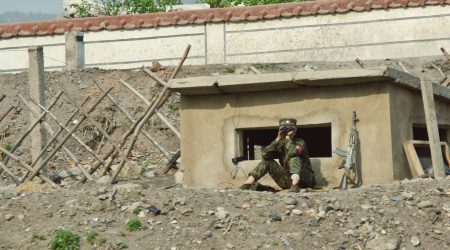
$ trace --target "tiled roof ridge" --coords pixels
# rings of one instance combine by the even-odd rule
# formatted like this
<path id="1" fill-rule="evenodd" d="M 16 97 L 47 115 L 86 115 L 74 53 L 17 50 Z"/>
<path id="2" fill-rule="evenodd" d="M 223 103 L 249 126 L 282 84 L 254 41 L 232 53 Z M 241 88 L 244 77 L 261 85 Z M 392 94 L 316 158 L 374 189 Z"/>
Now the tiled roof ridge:
<path id="1" fill-rule="evenodd" d="M 38 22 L 16 23 L 0 25 L 0 38 L 5 39 L 20 36 L 41 36 L 57 34 L 62 34 L 68 31 L 91 31 L 146 28 L 161 26 L 179 25 L 200 24 L 212 22 L 219 22 L 252 21 L 264 19 L 272 19 L 282 17 L 303 16 L 321 14 L 344 13 L 352 11 L 358 12 L 369 11 L 375 9 L 380 9 L 414 7 L 419 7 L 429 5 L 450 5 L 450 0 L 319 0 L 313 1 L 265 5 L 242 7 L 202 9 L 171 12 L 116 16 L 111 16 L 87 18 L 65 19 Z"/>

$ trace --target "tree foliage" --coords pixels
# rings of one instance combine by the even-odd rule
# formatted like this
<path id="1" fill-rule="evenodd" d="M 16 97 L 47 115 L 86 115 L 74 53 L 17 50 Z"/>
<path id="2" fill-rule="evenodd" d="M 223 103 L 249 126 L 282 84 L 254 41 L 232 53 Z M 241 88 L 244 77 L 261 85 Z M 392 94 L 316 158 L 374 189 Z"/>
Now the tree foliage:
<path id="1" fill-rule="evenodd" d="M 75 10 L 74 17 L 81 17 L 104 16 L 109 16 L 133 14 L 139 14 L 159 12 L 164 12 L 170 9 L 173 5 L 181 4 L 181 0 L 97 0 L 97 3 L 92 3 L 92 1 L 82 0 L 82 2 L 77 4 L 72 4 L 71 7 Z M 240 6 L 249 6 L 269 4 L 273 4 L 304 1 L 305 0 L 197 0 L 208 4 L 213 8 L 220 8 Z"/>

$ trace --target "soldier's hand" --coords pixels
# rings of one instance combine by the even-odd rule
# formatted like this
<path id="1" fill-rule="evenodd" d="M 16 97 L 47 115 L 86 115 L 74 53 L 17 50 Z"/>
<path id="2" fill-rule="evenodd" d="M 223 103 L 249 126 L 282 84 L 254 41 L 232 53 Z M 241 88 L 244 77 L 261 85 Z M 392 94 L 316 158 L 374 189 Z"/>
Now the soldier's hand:
<path id="1" fill-rule="evenodd" d="M 278 135 L 276 139 L 278 141 L 284 140 L 286 138 L 287 134 L 284 130 L 283 132 L 281 129 L 278 131 Z"/>

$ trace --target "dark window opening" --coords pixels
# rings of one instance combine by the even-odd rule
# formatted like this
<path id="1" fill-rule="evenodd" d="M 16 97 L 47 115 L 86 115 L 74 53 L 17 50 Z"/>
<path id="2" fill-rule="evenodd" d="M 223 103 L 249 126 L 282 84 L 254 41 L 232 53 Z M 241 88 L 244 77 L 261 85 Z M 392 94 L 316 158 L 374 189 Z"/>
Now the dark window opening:
<path id="1" fill-rule="evenodd" d="M 417 125 L 418 126 L 414 125 L 413 128 L 413 140 L 416 140 L 429 141 L 428 134 L 426 127 Z M 414 145 L 415 149 L 419 158 L 431 158 L 431 153 L 430 149 L 428 145 Z M 440 141 L 446 142 L 447 140 L 447 133 L 446 129 L 442 128 L 439 128 L 438 130 Z"/>
<path id="2" fill-rule="evenodd" d="M 332 157 L 331 132 L 331 124 L 321 124 L 307 127 L 298 127 L 297 130 L 296 138 L 301 138 L 305 140 L 308 151 L 310 157 Z M 261 150 L 268 145 L 277 137 L 278 127 L 274 128 L 252 129 L 242 129 L 243 149 L 243 155 L 246 160 L 250 160 L 261 159 Z"/>
<path id="3" fill-rule="evenodd" d="M 426 127 L 418 126 L 413 126 L 413 140 L 419 140 L 428 141 L 428 133 Z M 442 128 L 439 128 L 438 130 L 440 141 L 447 141 L 447 133 L 446 129 Z"/>

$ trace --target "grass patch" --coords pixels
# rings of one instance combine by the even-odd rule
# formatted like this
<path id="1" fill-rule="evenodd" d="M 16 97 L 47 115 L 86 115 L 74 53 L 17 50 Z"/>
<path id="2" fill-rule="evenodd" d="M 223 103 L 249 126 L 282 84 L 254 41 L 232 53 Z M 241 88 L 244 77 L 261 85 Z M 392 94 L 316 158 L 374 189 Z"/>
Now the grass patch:
<path id="1" fill-rule="evenodd" d="M 234 65 L 229 65 L 227 66 L 223 69 L 225 73 L 234 73 L 236 70 L 236 66 Z"/>
<path id="2" fill-rule="evenodd" d="M 86 233 L 86 239 L 91 245 L 95 244 L 95 243 L 97 239 L 98 235 L 95 231 L 91 230 Z"/>
<path id="3" fill-rule="evenodd" d="M 133 211 L 134 214 L 137 215 L 143 210 L 139 207 L 136 207 Z"/>
<path id="4" fill-rule="evenodd" d="M 46 239 L 45 235 L 38 232 L 34 232 L 32 235 L 32 240 L 33 242 L 38 240 L 43 241 L 41 240 L 46 240 Z"/>
<path id="5" fill-rule="evenodd" d="M 50 243 L 51 247 L 52 250 L 75 250 L 79 249 L 79 236 L 75 233 L 70 230 L 59 229 L 56 234 L 56 235 Z"/>
<path id="6" fill-rule="evenodd" d="M 131 232 L 140 230 L 144 228 L 140 220 L 138 219 L 132 219 L 127 222 L 126 229 Z"/>

